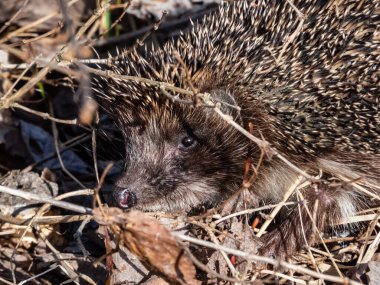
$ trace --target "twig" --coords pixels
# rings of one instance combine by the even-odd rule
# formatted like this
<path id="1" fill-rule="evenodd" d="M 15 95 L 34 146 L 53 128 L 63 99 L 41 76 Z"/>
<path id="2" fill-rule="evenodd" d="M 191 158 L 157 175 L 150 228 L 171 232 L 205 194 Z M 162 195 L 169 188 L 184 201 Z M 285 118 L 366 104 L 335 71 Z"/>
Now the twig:
<path id="1" fill-rule="evenodd" d="M 23 97 L 29 90 L 46 76 L 49 72 L 54 64 L 60 61 L 62 56 L 69 46 L 67 45 L 60 49 L 38 73 L 9 98 L 2 98 L 0 101 L 0 109 L 7 108 L 11 107 L 13 103 Z M 89 26 L 91 21 L 93 21 L 102 14 L 107 7 L 107 4 L 98 9 L 95 13 L 76 34 L 75 37 L 76 40 L 80 38 L 85 31 Z M 13 33 L 7 35 L 5 42 L 9 37 L 13 37 L 14 34 L 27 29 L 32 25 L 28 25 L 18 30 Z M 73 4 L 79 0 L 72 0 L 67 4 L 69 8 Z M 49 15 L 48 19 L 60 13 L 58 12 Z M 36 25 L 41 22 L 42 18 L 38 21 L 34 22 L 32 26 Z M 4 39 L 1 39 L 0 43 L 2 43 Z M 45 17 L 42 19 L 46 20 Z"/>
<path id="2" fill-rule="evenodd" d="M 322 236 L 318 227 L 316 223 L 316 217 L 312 215 L 307 204 L 304 204 L 303 206 L 312 223 L 313 229 L 315 233 L 317 233 L 318 236 L 327 254 L 338 274 L 342 277 L 344 276 L 340 270 L 327 246 L 324 242 Z M 301 192 L 297 188 L 297 195 L 299 195 L 300 196 L 303 201 L 304 199 L 304 198 Z"/>
<path id="3" fill-rule="evenodd" d="M 16 92 L 9 98 L 5 98 L 0 100 L 0 109 L 5 108 L 10 108 L 13 103 L 21 98 L 32 88 L 48 74 L 50 70 L 50 66 L 49 64 L 43 68 L 33 77 L 24 85 Z M 56 58 L 52 58 L 50 62 L 51 64 L 55 59 Z"/>
<path id="4" fill-rule="evenodd" d="M 32 225 L 34 221 L 35 218 L 41 216 L 50 206 L 50 204 L 44 204 L 38 211 L 34 217 L 30 220 L 28 225 L 23 232 L 17 244 L 12 253 L 11 257 L 11 261 L 13 261 L 16 253 L 17 248 L 19 247 L 28 230 Z M 71 192 L 59 196 L 54 199 L 57 199 L 53 201 L 55 201 L 66 198 L 67 197 L 73 196 L 74 194 L 75 193 Z M 11 272 L 13 279 L 14 283 L 16 283 L 15 269 L 12 265 L 11 268 Z M 35 195 L 34 193 L 29 193 L 27 194 L 31 194 Z M 11 265 L 15 264 L 16 263 L 12 262 Z M 74 192 L 78 192 L 80 191 L 76 191 Z M 68 202 L 63 202 L 66 203 Z"/>
<path id="5" fill-rule="evenodd" d="M 292 163 L 276 150 L 274 149 L 272 150 L 274 151 L 273 155 L 280 159 L 283 162 L 293 170 L 297 172 L 303 176 L 307 179 L 312 182 L 316 182 L 320 180 L 308 174 L 304 171 Z"/>
<path id="6" fill-rule="evenodd" d="M 96 285 L 96 284 L 91 278 L 86 275 L 76 271 L 69 262 L 68 262 L 62 258 L 61 254 L 50 242 L 42 231 L 38 225 L 36 225 L 36 229 L 39 236 L 45 243 L 47 246 L 52 252 L 55 257 L 55 259 L 59 265 L 59 266 L 63 268 L 65 272 L 69 277 L 70 278 L 69 282 L 73 282 L 73 281 L 78 284 L 80 283 L 74 281 L 80 278 L 81 278 L 90 283 L 91 284 Z M 65 281 L 60 284 L 64 284 L 68 283 L 68 281 Z"/>
<path id="7" fill-rule="evenodd" d="M 41 224 L 48 225 L 66 223 L 70 223 L 83 221 L 89 217 L 93 217 L 90 215 L 64 215 L 60 216 L 51 216 L 33 217 L 33 224 Z M 31 220 L 30 218 L 24 219 L 23 219 L 16 217 L 1 215 L 0 213 L 0 221 L 7 222 L 16 225 L 23 225 L 27 223 Z"/>
<path id="8" fill-rule="evenodd" d="M 46 38 L 54 35 L 57 34 L 62 30 L 63 26 L 60 22 L 58 25 L 58 26 L 51 30 L 38 36 L 28 39 L 24 39 L 18 42 L 12 43 L 14 44 L 10 44 L 7 46 L 14 47 L 15 47 L 23 45 L 30 43 L 35 42 L 44 38 Z"/>
<path id="9" fill-rule="evenodd" d="M 42 276 L 59 267 L 59 265 L 55 264 L 57 265 L 52 266 L 48 269 L 40 273 L 33 276 L 22 281 L 18 283 L 18 285 L 22 285 L 27 283 L 28 282 L 36 279 L 37 278 Z"/>
<path id="10" fill-rule="evenodd" d="M 2 193 L 6 193 L 15 196 L 20 197 L 27 200 L 32 200 L 43 203 L 47 203 L 57 207 L 65 209 L 83 214 L 92 214 L 92 209 L 67 202 L 63 201 L 58 201 L 53 198 L 52 198 L 45 196 L 46 197 L 39 195 L 33 193 L 20 190 L 13 189 L 5 186 L 0 186 L 0 192 Z"/>
<path id="11" fill-rule="evenodd" d="M 203 224 L 200 225 L 200 223 L 196 221 L 191 222 L 196 225 L 200 226 L 204 228 L 211 239 L 215 244 L 220 245 L 218 238 L 215 235 L 212 228 L 210 226 Z M 238 273 L 235 268 L 231 261 L 228 257 L 227 255 L 224 251 L 220 251 L 220 252 L 226 263 L 231 272 L 234 277 L 237 277 Z"/>
<path id="12" fill-rule="evenodd" d="M 93 204 L 93 208 L 95 208 L 97 203 L 99 208 L 103 215 L 105 215 L 104 210 L 103 212 L 101 200 L 99 194 L 100 189 L 107 175 L 113 166 L 113 164 L 112 162 L 108 164 L 104 170 L 100 178 L 97 186 L 94 190 Z"/>
<path id="13" fill-rule="evenodd" d="M 309 275 L 309 276 L 329 281 L 346 285 L 361 285 L 361 283 L 357 282 L 346 277 L 339 277 L 316 272 L 312 270 L 293 264 L 280 260 L 276 260 L 271 258 L 255 255 L 235 249 L 232 249 L 221 245 L 217 245 L 211 242 L 206 241 L 195 238 L 176 232 L 172 232 L 172 235 L 181 240 L 185 241 L 209 248 L 217 250 L 222 250 L 230 254 L 240 257 L 249 261 L 258 262 L 262 262 L 267 263 L 272 265 L 276 268 L 281 268 L 281 267 L 296 271 L 303 274 Z"/>
<path id="14" fill-rule="evenodd" d="M 278 56 L 276 62 L 282 63 L 282 57 L 286 49 L 289 45 L 300 33 L 302 29 L 305 19 L 305 17 L 296 7 L 290 0 L 287 0 L 287 1 L 296 12 L 300 22 L 299 23 L 296 29 L 288 38 L 282 47 L 282 48 L 279 55 Z"/>
<path id="15" fill-rule="evenodd" d="M 12 22 L 13 22 L 26 6 L 29 2 L 31 0 L 24 0 L 23 4 L 22 5 L 10 19 L 5 23 L 4 24 L 2 28 L 0 28 L 0 34 L 8 27 L 9 27 Z"/>
<path id="16" fill-rule="evenodd" d="M 110 70 L 104 71 L 86 66 L 85 65 L 85 69 L 90 73 L 98 75 L 109 78 L 114 78 L 122 80 L 130 81 L 134 81 L 147 84 L 153 87 L 158 87 L 158 88 L 162 87 L 173 92 L 191 96 L 193 93 L 190 91 L 177 87 L 172 84 L 167 83 L 149 79 L 140 77 L 138 76 L 131 76 L 118 74 L 114 72 L 108 71 Z"/>
<path id="17" fill-rule="evenodd" d="M 348 183 L 365 194 L 366 195 L 373 198 L 377 200 L 380 200 L 380 199 L 379 195 L 377 195 L 369 191 L 362 186 L 358 183 L 357 182 L 353 182 L 352 179 L 350 179 L 342 175 L 337 175 L 337 179 L 338 178 Z M 377 187 L 375 188 L 380 189 L 378 185 L 369 184 L 369 183 L 365 181 L 361 184 L 367 185 L 373 187 Z"/>
<path id="18" fill-rule="evenodd" d="M 302 175 L 297 177 L 297 178 L 289 188 L 287 192 L 284 195 L 281 202 L 275 207 L 269 216 L 269 217 L 264 223 L 261 227 L 259 231 L 256 235 L 257 237 L 261 237 L 264 232 L 270 224 L 274 218 L 284 205 L 289 198 L 294 192 L 297 188 L 303 186 L 301 185 L 300 185 L 303 179 Z"/>
<path id="19" fill-rule="evenodd" d="M 84 257 L 87 258 L 90 254 L 86 249 L 81 239 L 83 228 L 91 221 L 92 217 L 93 216 L 87 215 L 87 218 L 83 220 L 82 221 L 80 225 L 76 231 L 74 235 L 74 239 L 75 239 Z"/>
<path id="20" fill-rule="evenodd" d="M 254 136 L 234 121 L 231 116 L 225 114 L 218 108 L 214 108 L 215 112 L 223 119 L 228 123 L 238 130 L 244 135 L 254 142 L 261 148 L 268 153 L 277 157 L 292 169 L 300 174 L 309 180 L 313 182 L 317 180 L 312 176 L 308 174 L 304 171 L 292 163 L 282 155 L 275 149 L 271 147 L 270 146 L 268 142 L 266 141 L 261 140 Z"/>
<path id="21" fill-rule="evenodd" d="M 369 242 L 369 240 L 373 231 L 375 227 L 378 223 L 377 220 L 373 220 L 370 224 L 366 232 L 365 240 L 364 243 L 361 248 L 360 251 L 357 262 L 356 267 L 359 269 L 357 270 L 363 271 L 363 268 L 361 268 L 362 261 L 364 256 L 365 249 L 366 249 Z M 379 212 L 376 214 L 379 215 Z"/>
<path id="22" fill-rule="evenodd" d="M 97 159 L 97 155 L 96 138 L 96 130 L 94 129 L 92 129 L 91 134 L 91 143 L 92 149 L 93 155 L 92 153 L 93 160 L 94 170 L 97 183 L 99 184 L 99 172 Z M 96 119 L 96 123 L 98 123 L 99 119 L 98 112 L 95 112 Z"/>
<path id="23" fill-rule="evenodd" d="M 0 44 L 1 44 L 7 41 L 13 37 L 17 36 L 18 34 L 22 33 L 43 23 L 59 15 L 61 11 L 57 11 L 55 12 L 45 16 L 44 17 L 37 20 L 14 31 L 8 34 L 4 37 L 0 39 Z M 68 6 L 72 6 L 75 3 L 79 1 L 80 0 L 71 0 L 68 4 Z"/>
<path id="24" fill-rule="evenodd" d="M 268 205 L 253 209 L 248 209 L 225 216 L 213 222 L 214 224 L 218 224 L 224 221 L 232 218 L 235 217 L 247 214 L 249 214 L 260 211 L 267 210 L 277 207 L 280 204 L 275 204 L 273 205 Z M 286 202 L 282 205 L 285 206 L 294 205 L 300 202 Z"/>
<path id="25" fill-rule="evenodd" d="M 203 271 L 222 280 L 223 280 L 234 283 L 242 283 L 247 284 L 252 283 L 254 282 L 232 278 L 223 274 L 221 274 L 212 270 L 205 265 L 201 262 L 192 254 L 190 250 L 187 246 L 181 243 L 179 244 L 183 246 L 182 247 L 186 252 L 191 260 L 194 264 L 194 265 Z"/>
<path id="26" fill-rule="evenodd" d="M 14 281 L 13 283 L 6 280 L 1 277 L 0 278 L 0 282 L 2 282 L 7 285 L 14 285 L 15 283 Z"/>
<path id="27" fill-rule="evenodd" d="M 39 54 L 29 65 L 28 63 L 28 65 L 18 77 L 9 89 L 1 98 L 1 100 L 5 100 L 7 98 L 11 95 L 13 90 L 18 83 L 29 70 L 30 69 L 34 66 L 37 60 L 40 56 Z"/>
<path id="28" fill-rule="evenodd" d="M 79 125 L 77 119 L 68 120 L 60 119 L 53 117 L 48 113 L 40 112 L 29 108 L 19 104 L 16 102 L 12 104 L 12 107 L 20 109 L 38 116 L 46 120 L 47 119 L 59 123 L 73 125 Z"/>
<path id="29" fill-rule="evenodd" d="M 111 26 L 97 37 L 97 39 L 104 38 L 105 35 L 110 31 L 120 22 L 127 12 L 130 5 L 130 1 L 126 1 L 128 2 L 121 5 L 120 6 L 122 7 L 116 7 L 123 9 L 123 10 L 120 16 L 113 22 Z M 115 8 L 114 5 L 110 5 L 109 9 Z M 91 45 L 90 42 L 89 44 Z"/>
<path id="30" fill-rule="evenodd" d="M 339 225 L 355 223 L 365 222 L 374 220 L 378 220 L 380 219 L 379 214 L 370 214 L 366 215 L 360 215 L 352 217 L 345 218 L 344 220 L 341 220 L 337 223 L 333 225 Z"/>
<path id="31" fill-rule="evenodd" d="M 182 104 L 193 105 L 193 102 L 190 100 L 182 99 L 178 96 L 171 95 L 170 93 L 166 91 L 165 86 L 160 84 L 159 87 L 160 91 L 173 102 L 177 102 Z"/>
<path id="32" fill-rule="evenodd" d="M 59 145 L 59 141 L 58 130 L 56 126 L 56 122 L 51 120 L 52 132 L 54 140 L 54 144 L 56 152 L 57 157 L 59 161 L 61 167 L 64 173 L 65 173 L 72 179 L 82 188 L 87 188 L 67 169 L 65 166 L 60 153 Z M 53 107 L 52 102 L 53 101 L 49 100 L 49 104 L 50 114 L 51 112 L 54 116 L 54 111 Z"/>
<path id="33" fill-rule="evenodd" d="M 372 258 L 378 249 L 378 247 L 380 243 L 380 232 L 378 232 L 374 240 L 370 245 L 367 250 L 366 254 L 364 256 L 360 261 L 361 265 L 365 265 L 365 267 L 367 267 Z M 376 225 L 379 227 L 379 224 Z"/>
<path id="34" fill-rule="evenodd" d="M 218 107 L 215 107 L 214 109 L 217 114 L 224 120 L 229 124 L 239 131 L 255 143 L 261 148 L 265 150 L 271 149 L 270 148 L 269 144 L 267 141 L 263 141 L 254 136 L 238 124 L 234 121 L 232 117 L 223 113 Z"/>
<path id="35" fill-rule="evenodd" d="M 298 217 L 300 222 L 301 228 L 302 237 L 308 254 L 308 256 L 311 261 L 313 268 L 318 272 L 320 272 L 315 259 L 312 253 L 310 244 L 309 243 L 308 239 L 306 236 L 304 223 L 302 213 L 301 205 L 300 204 L 297 206 L 298 212 Z M 299 194 L 298 196 L 297 194 L 297 198 L 298 202 L 299 200 L 303 201 Z"/>
<path id="36" fill-rule="evenodd" d="M 265 270 L 261 270 L 260 273 L 265 274 L 269 274 L 271 275 L 280 277 L 295 283 L 300 284 L 309 284 L 304 280 L 292 277 L 282 273 L 270 270 L 264 269 Z"/>
<path id="37" fill-rule="evenodd" d="M 73 40 L 78 41 L 85 32 L 89 27 L 92 24 L 108 9 L 110 4 L 108 3 L 104 3 L 102 0 L 102 4 L 99 9 L 97 9 L 94 13 L 79 30 L 75 36 Z"/>

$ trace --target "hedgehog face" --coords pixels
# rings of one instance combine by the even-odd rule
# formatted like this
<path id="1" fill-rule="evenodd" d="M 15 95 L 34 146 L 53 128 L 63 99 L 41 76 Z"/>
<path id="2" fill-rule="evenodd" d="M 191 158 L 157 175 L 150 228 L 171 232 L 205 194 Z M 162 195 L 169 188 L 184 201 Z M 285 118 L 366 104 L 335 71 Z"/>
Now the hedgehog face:
<path id="1" fill-rule="evenodd" d="M 218 117 L 213 111 L 202 108 L 195 109 L 189 108 L 174 108 L 158 115 L 155 111 L 146 119 L 142 125 L 132 121 L 128 124 L 123 123 L 123 127 L 126 144 L 126 167 L 115 188 L 114 197 L 117 205 L 122 208 L 128 208 L 134 206 L 139 209 L 151 211 L 156 211 L 160 210 L 169 212 L 188 211 L 203 205 L 208 206 L 214 204 L 234 192 L 241 184 L 244 171 L 244 162 L 247 155 L 246 139 L 238 132 Z"/>

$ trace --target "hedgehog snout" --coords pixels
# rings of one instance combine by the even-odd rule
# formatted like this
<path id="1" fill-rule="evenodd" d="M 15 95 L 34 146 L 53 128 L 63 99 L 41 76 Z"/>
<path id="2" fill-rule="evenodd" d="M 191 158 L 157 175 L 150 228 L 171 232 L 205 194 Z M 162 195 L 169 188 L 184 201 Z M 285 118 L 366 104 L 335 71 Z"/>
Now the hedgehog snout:
<path id="1" fill-rule="evenodd" d="M 115 205 L 123 209 L 128 209 L 134 206 L 137 202 L 137 198 L 135 193 L 126 188 L 115 187 L 114 193 L 113 198 L 114 196 L 114 202 L 117 204 Z"/>

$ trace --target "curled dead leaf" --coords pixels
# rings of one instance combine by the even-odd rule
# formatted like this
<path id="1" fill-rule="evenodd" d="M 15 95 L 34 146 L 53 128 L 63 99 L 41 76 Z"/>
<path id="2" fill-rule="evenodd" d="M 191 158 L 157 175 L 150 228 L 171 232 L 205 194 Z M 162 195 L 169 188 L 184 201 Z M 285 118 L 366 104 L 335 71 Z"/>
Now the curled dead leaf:
<path id="1" fill-rule="evenodd" d="M 101 224 L 105 224 L 109 225 L 121 243 L 126 246 L 133 253 L 150 269 L 164 278 L 171 284 L 199 284 L 195 277 L 196 272 L 195 268 L 187 254 L 180 248 L 177 242 L 168 229 L 157 220 L 139 211 L 132 211 L 124 213 L 120 209 L 114 208 L 105 209 L 105 215 L 101 215 L 99 210 L 94 211 L 95 219 Z"/>

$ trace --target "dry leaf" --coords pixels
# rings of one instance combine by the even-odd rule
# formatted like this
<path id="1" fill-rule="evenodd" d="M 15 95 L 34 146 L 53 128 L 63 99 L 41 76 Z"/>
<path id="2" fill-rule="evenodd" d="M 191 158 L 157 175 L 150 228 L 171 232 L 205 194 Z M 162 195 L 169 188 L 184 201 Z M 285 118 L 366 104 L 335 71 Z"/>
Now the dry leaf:
<path id="1" fill-rule="evenodd" d="M 196 284 L 200 283 L 195 279 L 196 270 L 190 259 L 187 255 L 179 246 L 176 240 L 171 234 L 169 230 L 163 226 L 160 222 L 144 213 L 137 211 L 132 211 L 124 213 L 119 208 L 110 208 L 106 209 L 106 217 L 100 215 L 100 211 L 96 210 L 94 215 L 98 222 L 102 224 L 108 224 L 112 229 L 122 243 L 127 246 L 129 250 L 133 253 L 149 268 L 156 273 L 162 276 L 172 284 Z"/>

